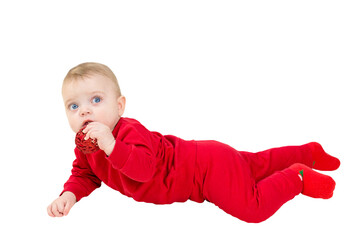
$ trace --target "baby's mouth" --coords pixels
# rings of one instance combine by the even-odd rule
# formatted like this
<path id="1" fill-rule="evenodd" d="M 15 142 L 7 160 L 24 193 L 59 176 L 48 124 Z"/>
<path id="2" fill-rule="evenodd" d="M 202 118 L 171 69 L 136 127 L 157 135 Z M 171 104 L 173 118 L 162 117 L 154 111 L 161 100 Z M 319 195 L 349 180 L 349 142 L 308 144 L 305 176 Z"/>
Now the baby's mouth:
<path id="1" fill-rule="evenodd" d="M 93 121 L 90 120 L 88 120 L 84 122 L 82 126 L 83 127 L 87 126 L 87 125 Z"/>

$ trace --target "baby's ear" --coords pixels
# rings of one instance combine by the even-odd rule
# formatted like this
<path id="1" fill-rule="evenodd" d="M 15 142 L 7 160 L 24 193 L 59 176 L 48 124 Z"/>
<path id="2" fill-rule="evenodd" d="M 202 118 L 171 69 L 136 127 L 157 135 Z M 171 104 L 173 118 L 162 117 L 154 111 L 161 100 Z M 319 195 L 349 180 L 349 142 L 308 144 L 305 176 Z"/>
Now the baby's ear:
<path id="1" fill-rule="evenodd" d="M 120 96 L 117 100 L 118 104 L 119 116 L 121 117 L 123 114 L 125 110 L 126 100 L 127 99 L 123 96 Z"/>

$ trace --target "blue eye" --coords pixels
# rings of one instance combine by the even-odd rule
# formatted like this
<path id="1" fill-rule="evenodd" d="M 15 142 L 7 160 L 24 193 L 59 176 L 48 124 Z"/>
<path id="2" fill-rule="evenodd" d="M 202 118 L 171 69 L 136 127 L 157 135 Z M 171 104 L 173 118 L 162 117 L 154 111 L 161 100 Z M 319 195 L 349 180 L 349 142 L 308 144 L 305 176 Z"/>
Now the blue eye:
<path id="1" fill-rule="evenodd" d="M 71 104 L 70 107 L 71 110 L 76 110 L 78 107 L 78 105 L 76 104 Z"/>
<path id="2" fill-rule="evenodd" d="M 100 97 L 94 97 L 92 101 L 94 103 L 99 103 L 101 101 Z"/>

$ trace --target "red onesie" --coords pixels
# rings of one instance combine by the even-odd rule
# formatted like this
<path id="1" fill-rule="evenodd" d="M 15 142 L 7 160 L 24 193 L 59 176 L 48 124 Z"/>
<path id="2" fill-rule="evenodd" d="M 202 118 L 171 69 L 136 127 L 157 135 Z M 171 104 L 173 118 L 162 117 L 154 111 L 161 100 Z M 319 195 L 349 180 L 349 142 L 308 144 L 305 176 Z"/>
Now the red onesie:
<path id="1" fill-rule="evenodd" d="M 284 203 L 298 195 L 302 190 L 302 183 L 297 173 L 287 168 L 294 163 L 302 163 L 311 166 L 313 160 L 310 149 L 307 145 L 288 147 L 276 148 L 256 153 L 240 152 L 225 144 L 214 141 L 186 141 L 174 136 L 168 135 L 164 136 L 156 132 L 151 132 L 134 119 L 126 118 L 121 118 L 112 132 L 117 142 L 110 157 L 100 150 L 91 154 L 84 154 L 75 148 L 76 159 L 73 164 L 72 174 L 64 186 L 64 191 L 70 191 L 74 193 L 78 201 L 100 186 L 102 181 L 107 185 L 123 194 L 136 200 L 158 204 L 169 204 L 175 202 L 184 202 L 189 199 L 197 202 L 210 201 L 226 212 L 242 220 L 249 222 L 259 222 L 268 218 L 276 212 Z"/>

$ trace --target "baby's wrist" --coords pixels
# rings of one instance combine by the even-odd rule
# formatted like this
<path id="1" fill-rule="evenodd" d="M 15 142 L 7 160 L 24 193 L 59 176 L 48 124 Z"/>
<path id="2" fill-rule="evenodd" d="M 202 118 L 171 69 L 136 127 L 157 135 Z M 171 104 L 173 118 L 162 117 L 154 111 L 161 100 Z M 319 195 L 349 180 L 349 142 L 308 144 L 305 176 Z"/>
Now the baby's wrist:
<path id="1" fill-rule="evenodd" d="M 60 196 L 67 198 L 73 198 L 75 201 L 76 203 L 76 196 L 73 192 L 67 191 L 66 191 Z"/>
<path id="2" fill-rule="evenodd" d="M 116 141 L 114 140 L 116 139 L 114 139 L 111 144 L 110 143 L 106 149 L 104 149 L 105 154 L 108 156 L 110 156 L 115 146 Z"/>

